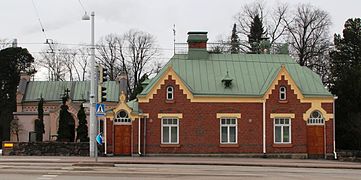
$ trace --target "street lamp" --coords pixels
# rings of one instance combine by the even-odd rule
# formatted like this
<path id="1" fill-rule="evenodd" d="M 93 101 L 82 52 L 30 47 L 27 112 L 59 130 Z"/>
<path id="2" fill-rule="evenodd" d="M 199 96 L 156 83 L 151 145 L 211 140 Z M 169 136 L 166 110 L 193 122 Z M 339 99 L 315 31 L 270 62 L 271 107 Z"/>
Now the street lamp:
<path id="1" fill-rule="evenodd" d="M 82 20 L 89 20 L 91 19 L 91 48 L 90 69 L 91 73 L 90 90 L 90 136 L 89 140 L 90 139 L 89 143 L 90 147 L 89 149 L 90 157 L 97 157 L 97 151 L 96 140 L 95 142 L 97 128 L 96 123 L 97 125 L 95 108 L 96 104 L 96 94 L 95 90 L 96 86 L 95 71 L 96 73 L 95 64 L 95 53 L 94 32 L 94 25 L 95 13 L 91 11 L 91 18 L 89 16 L 85 11 L 85 13 L 82 18 Z"/>

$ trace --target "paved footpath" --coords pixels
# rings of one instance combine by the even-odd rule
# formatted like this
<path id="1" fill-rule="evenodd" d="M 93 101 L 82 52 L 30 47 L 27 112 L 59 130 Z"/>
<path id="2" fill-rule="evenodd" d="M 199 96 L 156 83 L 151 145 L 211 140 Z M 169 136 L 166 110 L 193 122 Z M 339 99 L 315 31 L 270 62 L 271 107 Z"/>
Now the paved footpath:
<path id="1" fill-rule="evenodd" d="M 320 160 L 298 159 L 282 159 L 260 158 L 242 158 L 232 157 L 234 158 L 226 157 L 99 157 L 97 162 L 95 162 L 95 158 L 85 157 L 41 156 L 0 156 L 0 164 L 11 163 L 70 163 L 74 166 L 114 166 L 117 164 L 161 164 L 184 165 L 208 165 L 231 166 L 246 166 L 269 167 L 285 167 L 316 168 L 349 169 L 361 169 L 361 163 L 357 162 L 343 162 L 335 160 Z"/>

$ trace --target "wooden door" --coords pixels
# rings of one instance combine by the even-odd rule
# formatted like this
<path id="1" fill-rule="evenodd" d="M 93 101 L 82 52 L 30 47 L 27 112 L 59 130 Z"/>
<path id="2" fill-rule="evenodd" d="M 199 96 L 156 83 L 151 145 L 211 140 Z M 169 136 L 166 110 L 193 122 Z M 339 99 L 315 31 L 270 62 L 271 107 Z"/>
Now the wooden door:
<path id="1" fill-rule="evenodd" d="M 323 158 L 324 156 L 324 126 L 316 125 L 308 125 L 307 128 L 307 138 L 308 154 L 309 158 Z"/>
<path id="2" fill-rule="evenodd" d="M 114 154 L 117 155 L 130 155 L 131 153 L 131 126 L 129 125 L 114 125 Z"/>

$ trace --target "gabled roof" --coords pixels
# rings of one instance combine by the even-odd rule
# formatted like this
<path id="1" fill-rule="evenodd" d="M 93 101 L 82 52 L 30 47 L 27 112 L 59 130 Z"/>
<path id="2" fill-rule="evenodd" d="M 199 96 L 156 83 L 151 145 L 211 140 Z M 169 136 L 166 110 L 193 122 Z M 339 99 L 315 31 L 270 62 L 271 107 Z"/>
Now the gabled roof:
<path id="1" fill-rule="evenodd" d="M 299 65 L 289 55 L 257 54 L 209 54 L 208 59 L 189 59 L 187 54 L 181 55 L 174 55 L 160 73 L 152 79 L 147 87 L 143 90 L 139 96 L 143 96 L 147 95 L 155 84 L 170 66 L 181 79 L 194 96 L 246 96 L 250 97 L 263 96 L 266 92 L 280 71 L 283 64 L 302 93 L 306 97 L 315 97 L 332 96 L 323 85 L 318 75 L 307 68 Z M 227 70 L 232 80 L 232 88 L 225 88 L 221 80 L 227 75 Z"/>
<path id="2" fill-rule="evenodd" d="M 90 81 L 30 81 L 27 85 L 24 97 L 22 102 L 28 102 L 39 101 L 41 95 L 45 101 L 60 101 L 65 89 L 69 89 L 70 91 L 69 95 L 72 101 L 78 101 L 89 100 L 89 93 Z M 115 81 L 108 81 L 103 83 L 107 90 L 107 102 L 118 102 L 119 98 L 119 84 Z"/>

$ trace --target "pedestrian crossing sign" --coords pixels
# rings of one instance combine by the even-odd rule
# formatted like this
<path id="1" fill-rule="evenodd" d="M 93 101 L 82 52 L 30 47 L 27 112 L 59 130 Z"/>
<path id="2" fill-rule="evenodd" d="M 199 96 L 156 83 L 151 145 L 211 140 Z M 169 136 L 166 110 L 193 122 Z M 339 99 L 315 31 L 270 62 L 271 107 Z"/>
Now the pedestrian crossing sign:
<path id="1" fill-rule="evenodd" d="M 97 103 L 96 106 L 96 116 L 104 116 L 105 114 L 105 104 L 101 104 Z"/>

